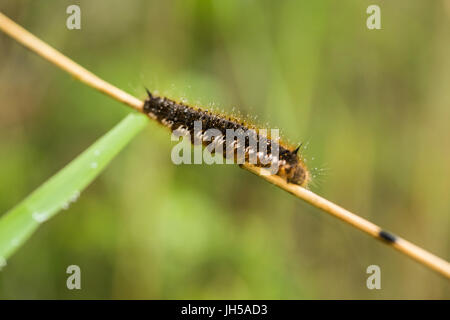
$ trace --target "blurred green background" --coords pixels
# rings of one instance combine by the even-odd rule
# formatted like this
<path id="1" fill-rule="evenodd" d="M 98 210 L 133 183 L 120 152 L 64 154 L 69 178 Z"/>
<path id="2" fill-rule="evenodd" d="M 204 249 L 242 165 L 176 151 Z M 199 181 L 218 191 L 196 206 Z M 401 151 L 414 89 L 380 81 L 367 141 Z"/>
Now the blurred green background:
<path id="1" fill-rule="evenodd" d="M 0 3 L 0 10 L 36 35 L 98 75 L 138 97 L 145 98 L 144 87 L 193 104 L 258 116 L 255 122 L 281 128 L 288 141 L 309 143 L 305 151 L 307 162 L 317 175 L 312 190 L 442 257 L 450 259 L 450 125 L 450 2 L 417 0 L 381 1 L 342 0 L 302 1 L 227 1 L 223 0 L 137 1 L 103 0 L 89 1 L 11 0 Z M 69 209 L 43 225 L 35 235 L 8 261 L 8 265 L 0 274 L 0 298 L 100 298 L 177 299 L 198 298 L 311 299 L 450 298 L 449 281 L 380 243 L 235 166 L 173 165 L 169 157 L 173 144 L 167 129 L 150 122 L 146 130 L 128 146 Z M 130 110 L 80 83 L 0 33 L 0 215 L 8 210 L 123 118 Z M 74 263 L 82 267 L 82 291 L 66 289 L 66 267 Z M 82 30 L 66 29 L 66 7 L 73 3 L 81 6 Z M 366 29 L 366 8 L 371 4 L 381 5 L 382 30 Z M 381 268 L 381 290 L 366 289 L 366 268 L 373 263 Z"/>

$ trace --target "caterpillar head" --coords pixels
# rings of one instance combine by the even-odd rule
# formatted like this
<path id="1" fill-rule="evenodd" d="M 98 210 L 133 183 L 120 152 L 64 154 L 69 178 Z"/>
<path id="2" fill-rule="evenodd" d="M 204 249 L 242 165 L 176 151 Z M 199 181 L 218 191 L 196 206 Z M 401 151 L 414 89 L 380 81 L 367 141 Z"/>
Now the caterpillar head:
<path id="1" fill-rule="evenodd" d="M 283 156 L 284 160 L 284 164 L 280 167 L 278 175 L 284 178 L 287 182 L 299 185 L 303 187 L 306 187 L 310 181 L 310 175 L 308 170 L 306 166 L 298 155 L 298 151 L 299 151 L 302 145 L 300 144 L 297 148 L 292 151 L 287 151 Z"/>
<path id="2" fill-rule="evenodd" d="M 305 165 L 298 158 L 298 161 L 294 163 L 284 165 L 280 167 L 278 175 L 286 179 L 287 182 L 299 185 L 303 187 L 307 186 L 310 180 L 309 173 Z"/>

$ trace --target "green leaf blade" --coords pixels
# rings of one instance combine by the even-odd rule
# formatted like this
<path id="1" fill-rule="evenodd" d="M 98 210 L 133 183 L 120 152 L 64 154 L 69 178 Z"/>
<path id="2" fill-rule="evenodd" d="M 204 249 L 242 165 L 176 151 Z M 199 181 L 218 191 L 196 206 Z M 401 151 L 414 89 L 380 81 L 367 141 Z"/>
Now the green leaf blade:
<path id="1" fill-rule="evenodd" d="M 131 113 L 77 157 L 57 173 L 45 182 L 17 205 L 0 218 L 0 269 L 6 264 L 6 260 L 25 242 L 40 225 L 58 213 L 62 209 L 67 209 L 71 203 L 76 201 L 82 192 L 104 169 L 109 163 L 148 123 L 148 118 L 144 115 L 136 113 Z"/>

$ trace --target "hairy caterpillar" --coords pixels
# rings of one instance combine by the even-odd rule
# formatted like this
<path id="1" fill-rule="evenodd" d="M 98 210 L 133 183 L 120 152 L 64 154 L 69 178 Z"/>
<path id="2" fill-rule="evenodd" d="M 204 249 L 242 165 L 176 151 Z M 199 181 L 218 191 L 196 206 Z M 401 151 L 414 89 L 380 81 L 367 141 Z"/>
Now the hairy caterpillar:
<path id="1" fill-rule="evenodd" d="M 191 142 L 194 142 L 194 122 L 201 121 L 202 125 L 202 134 L 209 129 L 218 129 L 224 137 L 227 133 L 227 129 L 240 130 L 244 132 L 254 131 L 258 141 L 263 141 L 267 144 L 268 158 L 272 159 L 271 150 L 277 149 L 278 153 L 277 161 L 278 169 L 275 174 L 281 177 L 290 183 L 296 184 L 305 187 L 309 183 L 310 175 L 306 166 L 298 154 L 300 147 L 290 147 L 279 141 L 275 141 L 261 134 L 259 129 L 235 118 L 214 113 L 209 111 L 179 103 L 164 97 L 155 96 L 147 90 L 148 97 L 145 101 L 143 110 L 145 114 L 173 131 L 178 130 L 183 130 L 190 134 L 191 138 Z M 248 138 L 245 141 L 245 160 L 247 161 L 252 153 L 258 152 L 249 145 Z M 225 156 L 226 148 L 225 143 L 221 142 L 223 146 L 222 152 Z M 255 165 L 262 167 L 267 167 L 259 161 Z M 235 151 L 237 146 L 233 146 Z"/>

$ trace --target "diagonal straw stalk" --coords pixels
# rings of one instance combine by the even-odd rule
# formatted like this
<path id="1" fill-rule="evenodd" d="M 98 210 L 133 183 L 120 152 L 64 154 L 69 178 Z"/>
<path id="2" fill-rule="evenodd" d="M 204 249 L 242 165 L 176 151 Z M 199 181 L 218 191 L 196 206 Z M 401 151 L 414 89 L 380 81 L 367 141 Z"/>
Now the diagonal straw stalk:
<path id="1" fill-rule="evenodd" d="M 389 245 L 405 255 L 415 260 L 425 266 L 450 279 L 450 263 L 440 258 L 402 238 L 392 235 L 373 223 L 298 185 L 290 184 L 278 176 L 268 174 L 264 169 L 247 164 L 240 166 L 302 200 L 331 215 L 336 217 L 358 229 Z M 67 72 L 80 81 L 117 100 L 131 107 L 140 112 L 143 112 L 143 101 L 142 101 L 105 81 L 76 63 L 29 32 L 4 15 L 0 11 L 0 29 L 8 35 L 26 47 Z"/>

